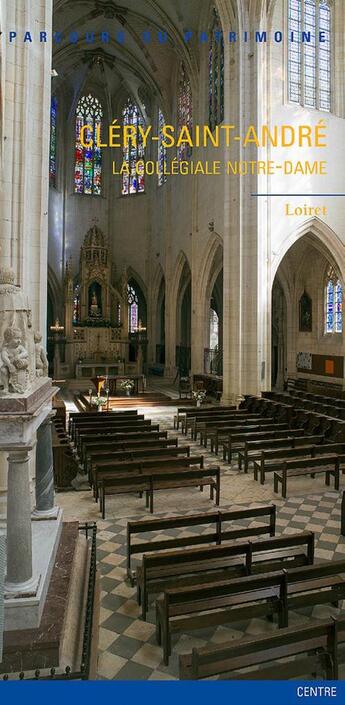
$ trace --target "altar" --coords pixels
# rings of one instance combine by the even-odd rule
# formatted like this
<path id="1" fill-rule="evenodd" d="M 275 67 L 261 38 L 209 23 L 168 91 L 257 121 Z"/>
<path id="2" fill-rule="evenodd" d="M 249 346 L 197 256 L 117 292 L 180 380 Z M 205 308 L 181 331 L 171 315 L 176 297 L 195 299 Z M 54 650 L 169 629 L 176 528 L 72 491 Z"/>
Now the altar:
<path id="1" fill-rule="evenodd" d="M 67 262 L 65 275 L 64 312 L 65 333 L 63 357 L 61 370 L 64 375 L 84 380 L 101 376 L 114 377 L 118 375 L 139 374 L 143 371 L 141 360 L 130 361 L 128 323 L 127 272 L 118 273 L 112 258 L 112 252 L 106 237 L 95 224 L 87 232 L 80 252 L 79 271 L 73 274 L 71 261 Z"/>
<path id="2" fill-rule="evenodd" d="M 100 376 L 105 378 L 108 377 L 112 377 L 125 374 L 125 365 L 123 362 L 119 363 L 114 363 L 114 361 L 103 361 L 105 362 L 90 361 L 84 360 L 86 361 L 77 362 L 76 367 L 76 378 L 96 378 Z"/>
<path id="3" fill-rule="evenodd" d="M 140 391 L 144 392 L 146 388 L 146 379 L 145 375 L 141 374 L 134 375 L 130 374 L 131 375 L 121 375 L 105 376 L 99 375 L 94 379 L 92 380 L 98 393 L 100 383 L 107 383 L 109 391 L 109 396 L 116 396 L 122 382 L 126 380 L 133 381 L 134 387 L 133 394 L 139 395 L 139 385 L 140 387 Z M 125 393 L 122 389 L 122 395 L 125 395 Z"/>

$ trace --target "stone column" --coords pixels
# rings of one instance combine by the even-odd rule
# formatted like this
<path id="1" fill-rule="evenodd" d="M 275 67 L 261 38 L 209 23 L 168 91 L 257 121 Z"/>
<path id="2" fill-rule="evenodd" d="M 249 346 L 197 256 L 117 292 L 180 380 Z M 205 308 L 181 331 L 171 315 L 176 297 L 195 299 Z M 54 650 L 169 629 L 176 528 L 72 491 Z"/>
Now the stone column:
<path id="1" fill-rule="evenodd" d="M 53 462 L 51 420 L 50 414 L 41 425 L 37 432 L 36 461 L 36 506 L 32 516 L 35 519 L 55 519 L 58 515 L 59 508 L 54 505 L 54 487 Z"/>
<path id="2" fill-rule="evenodd" d="M 7 509 L 7 572 L 5 584 L 5 592 L 14 595 L 36 592 L 38 579 L 33 576 L 31 515 L 30 498 L 29 460 L 29 447 L 22 450 L 14 450 L 9 452 L 8 461 L 8 486 Z"/>
<path id="3" fill-rule="evenodd" d="M 7 470 L 8 466 L 6 454 L 5 452 L 0 451 L 0 521 L 5 521 L 6 517 L 6 510 L 7 488 Z"/>

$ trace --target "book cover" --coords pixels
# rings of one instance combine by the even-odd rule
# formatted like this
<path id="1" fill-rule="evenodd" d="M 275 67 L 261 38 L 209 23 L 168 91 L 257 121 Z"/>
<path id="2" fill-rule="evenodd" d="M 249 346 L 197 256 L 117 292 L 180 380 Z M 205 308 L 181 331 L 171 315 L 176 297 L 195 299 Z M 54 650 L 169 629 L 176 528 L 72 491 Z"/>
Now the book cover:
<path id="1" fill-rule="evenodd" d="M 7 530 L 3 617 L 0 621 L 0 678 L 27 687 L 51 687 L 52 697 L 60 697 L 69 681 L 85 681 L 96 697 L 226 699 L 286 703 L 342 697 L 344 622 L 344 504 L 342 500 L 345 408 L 343 315 L 345 196 L 344 58 L 345 2 L 337 0 L 0 0 L 0 530 Z"/>

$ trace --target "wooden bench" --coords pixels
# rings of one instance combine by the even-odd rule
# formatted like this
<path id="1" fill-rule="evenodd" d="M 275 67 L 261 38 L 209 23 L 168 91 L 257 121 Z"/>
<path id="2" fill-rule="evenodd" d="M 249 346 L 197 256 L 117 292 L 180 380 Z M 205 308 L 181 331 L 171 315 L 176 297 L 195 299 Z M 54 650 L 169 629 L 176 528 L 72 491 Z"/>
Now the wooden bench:
<path id="1" fill-rule="evenodd" d="M 167 590 L 162 598 L 156 600 L 156 633 L 157 643 L 163 646 L 163 657 L 165 665 L 168 665 L 171 652 L 171 637 L 177 633 L 185 633 L 190 630 L 213 627 L 258 617 L 271 617 L 276 614 L 278 618 L 279 627 L 283 627 L 286 623 L 286 572 L 251 576 L 200 586 Z"/>
<path id="2" fill-rule="evenodd" d="M 227 412 L 227 414 L 220 415 L 216 414 L 212 415 L 206 415 L 202 417 L 192 418 L 188 419 L 188 429 L 190 426 L 192 439 L 196 441 L 200 432 L 205 429 L 206 424 L 210 426 L 210 427 L 223 424 L 223 426 L 226 422 L 233 423 L 244 424 L 250 420 L 254 423 L 263 418 L 260 414 L 251 413 L 244 410 L 239 410 L 235 412 Z"/>
<path id="3" fill-rule="evenodd" d="M 274 472 L 274 492 L 278 493 L 278 487 L 281 482 L 282 488 L 282 497 L 286 499 L 287 493 L 287 479 L 293 477 L 301 477 L 309 475 L 312 477 L 317 474 L 326 473 L 325 482 L 328 487 L 330 484 L 330 476 L 334 475 L 334 486 L 335 490 L 339 490 L 339 480 L 341 456 L 335 455 L 327 455 L 323 457 L 305 458 L 301 459 L 284 461 L 280 470 Z"/>
<path id="4" fill-rule="evenodd" d="M 167 589 L 229 579 L 229 578 L 257 573 L 278 570 L 284 567 L 298 566 L 313 563 L 314 551 L 314 536 L 312 532 L 302 532 L 297 534 L 252 541 L 230 543 L 202 548 L 188 548 L 184 550 L 153 553 L 143 555 L 141 566 L 138 566 L 136 571 L 138 603 L 142 605 L 142 613 L 145 620 L 148 606 L 148 594 L 162 592 Z"/>
<path id="5" fill-rule="evenodd" d="M 92 422 L 89 424 L 81 424 L 74 429 L 74 433 L 73 440 L 76 445 L 78 445 L 78 440 L 81 435 L 96 435 L 100 433 L 106 434 L 115 431 L 122 431 L 149 428 L 153 426 L 151 420 L 141 419 L 134 417 L 131 419 L 124 419 L 120 421 L 110 420 L 105 421 L 101 424 Z M 159 430 L 159 426 L 156 425 L 155 430 Z"/>
<path id="6" fill-rule="evenodd" d="M 130 444 L 134 442 L 145 441 L 154 441 L 163 439 L 167 439 L 167 431 L 153 431 L 149 428 L 146 428 L 142 431 L 134 431 L 123 433 L 117 431 L 113 433 L 105 435 L 99 434 L 90 437 L 86 435 L 81 436 L 80 443 L 79 453 L 82 460 L 84 462 L 88 451 L 91 449 L 100 447 L 105 448 L 116 443 L 123 445 Z"/>
<path id="7" fill-rule="evenodd" d="M 99 496 L 98 487 L 104 478 L 108 480 L 121 474 L 130 473 L 134 471 L 142 472 L 148 469 L 162 469 L 167 467 L 174 468 L 189 468 L 192 466 L 204 467 L 204 456 L 190 456 L 173 458 L 165 456 L 158 458 L 147 458 L 123 461 L 119 462 L 109 461 L 101 461 L 92 465 L 91 472 L 91 482 L 96 502 Z"/>
<path id="8" fill-rule="evenodd" d="M 218 454 L 219 448 L 219 444 L 223 439 L 228 437 L 229 433 L 242 433 L 240 432 L 252 433 L 262 431 L 266 431 L 288 430 L 289 426 L 287 423 L 261 420 L 256 423 L 250 423 L 242 425 L 218 427 L 210 431 L 206 429 L 204 444 L 207 448 L 207 442 L 210 438 L 211 446 L 211 452 Z"/>
<path id="9" fill-rule="evenodd" d="M 69 414 L 68 427 L 68 431 L 70 436 L 72 436 L 75 428 L 86 422 L 90 423 L 90 422 L 94 421 L 98 422 L 100 419 L 104 421 L 108 419 L 116 419 L 118 420 L 138 417 L 138 413 L 136 409 L 132 411 L 126 411 L 114 412 L 108 411 L 96 412 L 86 412 L 82 413 L 78 412 L 73 412 Z M 143 414 L 139 416 L 143 419 Z"/>
<path id="10" fill-rule="evenodd" d="M 209 585 L 165 590 L 163 598 L 156 599 L 156 634 L 159 645 L 163 640 L 163 650 L 164 660 L 167 665 L 171 651 L 171 635 L 175 633 L 237 621 L 243 619 L 247 620 L 255 616 L 268 616 L 274 613 L 278 613 L 278 627 L 288 626 L 289 610 L 299 608 L 337 602 L 345 596 L 345 582 L 341 574 L 345 573 L 345 561 L 333 561 L 326 564 L 307 566 L 300 568 L 218 582 Z M 276 608 L 270 613 L 273 599 Z"/>
<path id="11" fill-rule="evenodd" d="M 199 416 L 213 411 L 217 411 L 221 409 L 226 410 L 236 410 L 236 405 L 224 406 L 221 407 L 217 405 L 204 405 L 201 407 L 192 406 L 184 407 L 178 407 L 176 416 L 175 414 L 173 419 L 174 425 L 174 429 L 179 429 L 180 423 L 183 423 L 185 419 L 191 416 Z"/>
<path id="12" fill-rule="evenodd" d="M 278 438 L 289 437 L 290 429 L 279 429 L 275 430 L 267 429 L 264 431 L 234 433 L 229 433 L 227 439 L 223 444 L 223 460 L 231 462 L 233 453 L 243 448 L 246 441 L 266 440 Z"/>
<path id="13" fill-rule="evenodd" d="M 153 459 L 160 458 L 165 459 L 179 457 L 190 457 L 190 446 L 180 447 L 176 446 L 159 448 L 151 447 L 135 449 L 118 450 L 100 453 L 96 451 L 94 451 L 91 457 L 89 456 L 88 470 L 89 482 L 92 478 L 92 466 L 96 464 L 99 468 L 101 462 L 103 467 L 107 467 L 108 464 L 116 463 L 120 461 L 126 462 L 139 460 L 149 458 Z"/>
<path id="14" fill-rule="evenodd" d="M 213 499 L 215 490 L 215 502 L 218 507 L 220 500 L 220 470 L 219 466 L 204 468 L 180 467 L 172 467 L 167 466 L 164 470 L 162 468 L 150 469 L 146 469 L 142 472 L 135 472 L 106 479 L 102 479 L 100 487 L 100 506 L 102 514 L 102 518 L 105 519 L 105 500 L 106 496 L 120 493 L 146 492 L 146 506 L 148 506 L 152 514 L 154 510 L 154 492 L 160 490 L 177 489 L 187 487 L 199 487 L 210 486 L 210 498 Z"/>
<path id="15" fill-rule="evenodd" d="M 91 436 L 98 442 L 107 436 L 113 440 L 134 437 L 135 434 L 153 433 L 154 431 L 159 432 L 159 424 L 149 424 L 144 422 L 138 426 L 133 425 L 121 428 L 117 427 L 109 427 L 105 426 L 101 429 L 93 429 L 92 427 L 87 429 L 83 428 L 83 430 L 78 433 L 78 441 L 77 448 L 79 452 L 81 452 L 83 443 L 85 438 L 91 440 Z"/>
<path id="16" fill-rule="evenodd" d="M 267 635 L 257 635 L 234 640 L 218 645 L 193 648 L 192 653 L 179 656 L 179 679 L 184 680 L 195 680 L 225 675 L 226 680 L 237 679 L 272 680 L 296 678 L 317 673 L 321 669 L 326 679 L 338 680 L 338 645 L 345 640 L 345 619 L 333 619 L 298 627 L 287 627 Z"/>
<path id="17" fill-rule="evenodd" d="M 304 445 L 296 447 L 279 449 L 261 450 L 259 457 L 253 460 L 254 468 L 254 478 L 256 481 L 260 475 L 260 483 L 264 485 L 266 472 L 272 472 L 278 468 L 279 470 L 279 462 L 281 461 L 300 458 L 317 457 L 321 455 L 338 454 L 345 454 L 345 444 L 326 444 L 318 444 Z M 274 462 L 277 458 L 278 465 Z"/>
<path id="18" fill-rule="evenodd" d="M 99 429 L 106 426 L 115 427 L 117 426 L 121 428 L 126 425 L 139 424 L 147 420 L 143 415 L 121 416 L 122 417 L 113 416 L 109 414 L 99 414 L 99 415 L 91 418 L 83 419 L 79 422 L 71 425 L 71 440 L 76 443 L 78 434 L 87 428 Z"/>
<path id="19" fill-rule="evenodd" d="M 99 434 L 95 437 L 83 436 L 81 442 L 81 455 L 84 461 L 89 451 L 96 449 L 116 446 L 120 448 L 128 446 L 133 447 L 138 446 L 139 448 L 141 443 L 145 444 L 154 442 L 167 441 L 172 440 L 167 438 L 167 431 L 156 431 L 144 430 L 144 432 L 132 432 L 124 434 L 120 433 L 112 434 L 103 436 Z"/>
<path id="20" fill-rule="evenodd" d="M 134 582 L 134 574 L 131 568 L 131 555 L 140 554 L 159 551 L 212 543 L 219 545 L 226 541 L 249 536 L 257 536 L 268 533 L 271 537 L 275 535 L 276 515 L 276 505 L 266 505 L 268 506 L 240 509 L 242 508 L 225 511 L 207 512 L 200 514 L 193 514 L 159 519 L 127 522 L 127 575 L 133 586 Z M 198 527 L 202 530 L 204 526 L 209 526 L 211 531 L 200 533 L 193 533 L 188 537 L 168 537 L 157 540 L 151 539 L 135 543 L 131 542 L 133 536 L 156 532 L 160 533 L 165 530 L 183 529 L 187 530 L 191 527 Z M 232 524 L 246 519 L 258 519 L 261 523 L 256 527 L 249 526 L 232 528 Z M 267 521 L 262 520 L 267 516 Z"/>
<path id="21" fill-rule="evenodd" d="M 222 407 L 220 410 L 216 409 L 211 413 L 210 412 L 201 414 L 196 416 L 188 416 L 185 421 L 182 422 L 182 429 L 184 434 L 188 436 L 188 430 L 191 429 L 191 436 L 195 441 L 197 438 L 199 424 L 207 420 L 216 420 L 241 418 L 245 418 L 250 415 L 244 410 L 239 410 L 237 409 L 233 410 Z"/>
<path id="22" fill-rule="evenodd" d="M 97 447 L 93 446 L 87 449 L 84 456 L 85 458 L 84 463 L 85 471 L 89 470 L 90 465 L 95 457 L 101 459 L 106 458 L 114 453 L 119 453 L 123 452 L 128 453 L 135 453 L 141 450 L 145 451 L 148 449 L 168 449 L 177 448 L 179 439 L 175 438 L 151 440 L 149 438 L 142 440 L 125 442 L 127 441 L 119 441 L 106 444 L 101 443 L 101 448 L 98 443 Z"/>
<path id="23" fill-rule="evenodd" d="M 304 445 L 317 444 L 321 444 L 325 437 L 316 434 L 312 436 L 303 435 L 305 430 L 301 429 L 294 429 L 296 430 L 291 430 L 289 436 L 285 438 L 284 437 L 262 441 L 246 441 L 244 445 L 244 449 L 238 451 L 238 462 L 240 472 L 243 466 L 244 472 L 248 473 L 249 464 L 261 458 L 261 450 L 269 450 L 300 447 Z"/>
<path id="24" fill-rule="evenodd" d="M 229 411 L 221 413 L 215 412 L 212 414 L 206 414 L 195 417 L 190 417 L 186 420 L 185 435 L 188 435 L 189 427 L 191 431 L 191 438 L 196 441 L 201 428 L 204 428 L 206 423 L 227 422 L 225 421 L 233 422 L 237 421 L 243 423 L 250 419 L 256 421 L 263 417 L 259 414 L 250 413 L 243 410 L 238 410 L 234 411 Z"/>

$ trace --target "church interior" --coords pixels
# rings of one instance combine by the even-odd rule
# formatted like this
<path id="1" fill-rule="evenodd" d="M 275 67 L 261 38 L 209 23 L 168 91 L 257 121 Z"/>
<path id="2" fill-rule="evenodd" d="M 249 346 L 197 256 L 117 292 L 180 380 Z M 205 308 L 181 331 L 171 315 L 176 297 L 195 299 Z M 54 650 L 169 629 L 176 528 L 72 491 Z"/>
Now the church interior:
<path id="1" fill-rule="evenodd" d="M 345 275 L 345 2 L 339 0 L 66 0 L 2 0 L 0 10 L 0 679 L 123 680 L 234 679 L 341 679 L 345 677 L 345 337 L 343 310 Z M 182 143 L 168 149 L 164 137 L 168 125 L 178 130 L 207 124 L 211 135 L 224 124 L 234 126 L 243 135 L 249 126 L 306 126 L 326 133 L 325 144 L 263 145 L 238 139 L 221 146 Z M 325 163 L 328 174 L 245 171 L 244 164 L 259 162 Z M 104 141 L 113 125 L 131 127 L 138 138 L 112 150 L 90 138 L 98 133 Z M 181 173 L 182 163 L 241 163 L 244 173 Z M 150 126 L 156 138 L 145 143 L 142 132 Z M 255 32 L 267 32 L 268 42 L 255 42 Z M 311 33 L 315 40 L 302 43 L 302 33 Z M 47 32 L 48 42 L 40 42 L 39 32 Z"/>

